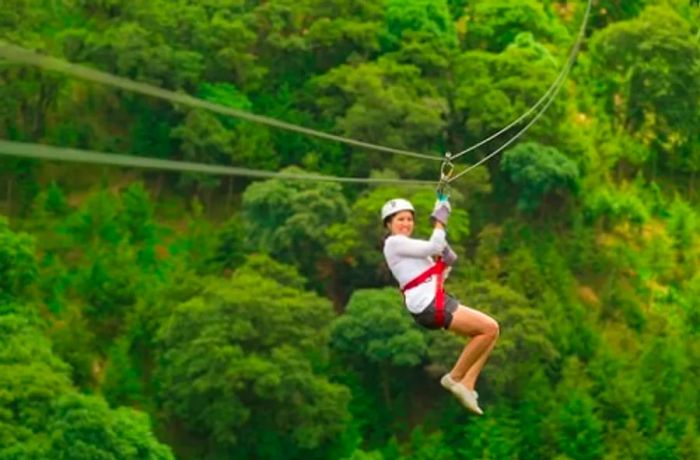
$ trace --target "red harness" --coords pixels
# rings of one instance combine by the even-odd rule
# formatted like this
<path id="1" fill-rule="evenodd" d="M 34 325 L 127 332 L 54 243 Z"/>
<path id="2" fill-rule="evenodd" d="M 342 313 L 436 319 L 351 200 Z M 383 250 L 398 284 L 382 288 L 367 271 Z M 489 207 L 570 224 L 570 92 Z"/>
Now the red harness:
<path id="1" fill-rule="evenodd" d="M 406 284 L 401 290 L 404 295 L 406 291 L 420 285 L 434 275 L 436 276 L 436 282 L 435 305 L 436 309 L 435 314 L 435 321 L 440 326 L 444 326 L 444 300 L 443 277 L 444 271 L 446 266 L 441 257 L 437 257 L 435 264 Z"/>

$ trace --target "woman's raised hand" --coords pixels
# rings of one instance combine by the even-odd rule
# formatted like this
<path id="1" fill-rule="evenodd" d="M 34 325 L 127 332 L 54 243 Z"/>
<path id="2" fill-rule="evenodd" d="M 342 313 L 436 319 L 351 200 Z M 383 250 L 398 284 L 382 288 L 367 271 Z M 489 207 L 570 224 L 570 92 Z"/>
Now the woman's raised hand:
<path id="1" fill-rule="evenodd" d="M 447 225 L 448 218 L 451 212 L 451 206 L 448 200 L 437 200 L 435 204 L 433 212 L 431 213 L 431 217 L 445 226 Z"/>

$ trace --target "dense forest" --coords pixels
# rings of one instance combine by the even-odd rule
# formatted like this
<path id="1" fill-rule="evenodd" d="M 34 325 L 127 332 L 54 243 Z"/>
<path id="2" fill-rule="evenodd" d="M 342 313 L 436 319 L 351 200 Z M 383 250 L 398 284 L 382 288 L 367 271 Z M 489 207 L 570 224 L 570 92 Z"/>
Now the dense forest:
<path id="1" fill-rule="evenodd" d="M 470 415 L 438 382 L 465 344 L 463 339 L 415 325 L 383 261 L 379 209 L 387 199 L 403 196 L 417 205 L 417 236 L 427 236 L 435 187 L 246 178 L 25 159 L 0 154 L 0 459 L 346 459 L 350 460 L 447 459 L 663 460 L 700 458 L 700 199 L 696 177 L 700 167 L 700 9 L 687 0 L 595 0 L 575 66 L 549 109 L 518 142 L 453 183 L 449 240 L 461 258 L 446 285 L 462 302 L 494 316 L 501 325 L 501 337 L 477 385 L 485 416 Z M 48 55 L 208 101 L 362 141 L 439 156 L 471 146 L 515 120 L 547 91 L 567 60 L 586 9 L 586 0 L 1 0 L 0 39 Z M 272 171 L 310 172 L 336 176 L 438 180 L 439 163 L 347 146 L 69 77 L 0 59 L 0 138 L 12 141 Z M 505 135 L 458 159 L 458 169 L 475 163 L 506 142 Z"/>

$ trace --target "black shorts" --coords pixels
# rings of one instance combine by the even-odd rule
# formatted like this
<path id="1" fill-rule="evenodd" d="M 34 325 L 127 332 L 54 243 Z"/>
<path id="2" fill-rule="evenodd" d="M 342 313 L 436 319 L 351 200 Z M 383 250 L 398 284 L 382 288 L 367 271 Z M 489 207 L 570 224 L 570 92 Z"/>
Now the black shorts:
<path id="1" fill-rule="evenodd" d="M 411 313 L 416 323 L 429 329 L 438 329 L 441 327 L 448 329 L 453 319 L 453 315 L 460 303 L 457 299 L 445 293 L 444 300 L 444 325 L 440 325 L 436 324 L 435 317 L 436 309 L 434 300 L 421 312 L 417 314 Z"/>

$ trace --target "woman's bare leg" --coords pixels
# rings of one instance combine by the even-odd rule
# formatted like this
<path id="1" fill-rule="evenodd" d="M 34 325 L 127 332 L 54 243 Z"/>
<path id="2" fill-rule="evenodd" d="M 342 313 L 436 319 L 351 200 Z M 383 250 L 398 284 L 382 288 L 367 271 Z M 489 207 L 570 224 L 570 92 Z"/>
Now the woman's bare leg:
<path id="1" fill-rule="evenodd" d="M 449 329 L 459 335 L 472 337 L 460 355 L 450 374 L 455 381 L 460 381 L 468 390 L 473 390 L 477 378 L 492 350 L 499 335 L 499 325 L 493 318 L 479 311 L 460 305 L 454 314 Z"/>
<path id="2" fill-rule="evenodd" d="M 473 365 L 469 369 L 461 381 L 467 388 L 471 389 L 475 388 L 477 379 L 479 375 L 490 355 L 496 343 L 496 340 L 494 340 L 489 347 Z"/>

